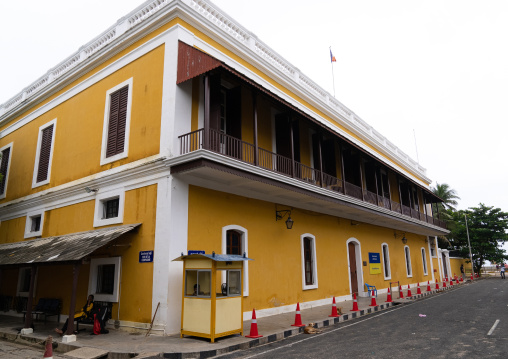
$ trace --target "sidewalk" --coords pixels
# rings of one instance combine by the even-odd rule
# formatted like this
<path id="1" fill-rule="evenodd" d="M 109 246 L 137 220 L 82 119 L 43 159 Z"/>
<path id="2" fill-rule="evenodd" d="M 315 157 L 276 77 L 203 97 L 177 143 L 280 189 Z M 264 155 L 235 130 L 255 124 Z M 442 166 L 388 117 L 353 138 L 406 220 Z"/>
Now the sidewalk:
<path id="1" fill-rule="evenodd" d="M 193 337 L 180 338 L 179 335 L 165 336 L 150 335 L 146 337 L 143 333 L 129 333 L 125 331 L 112 329 L 108 326 L 109 334 L 96 336 L 91 334 L 91 327 L 77 335 L 77 341 L 65 344 L 61 342 L 61 338 L 54 331 L 55 323 L 34 322 L 35 328 L 34 333 L 27 335 L 18 334 L 23 325 L 22 317 L 0 316 L 0 339 L 4 339 L 37 346 L 43 347 L 43 343 L 49 335 L 53 335 L 53 340 L 59 346 L 53 351 L 63 353 L 68 357 L 81 358 L 100 358 L 107 357 L 111 359 L 164 357 L 169 358 L 204 358 L 281 340 L 287 337 L 303 333 L 303 328 L 290 326 L 295 322 L 295 312 L 260 318 L 257 319 L 259 335 L 263 338 L 252 339 L 236 335 L 216 339 L 215 344 L 206 339 Z M 435 284 L 431 284 L 432 291 L 427 292 L 427 284 L 421 286 L 421 295 L 416 294 L 418 288 L 411 288 L 413 296 L 409 299 L 406 298 L 407 288 L 403 289 L 404 299 L 398 299 L 398 290 L 392 293 L 393 303 L 386 303 L 387 293 L 379 294 L 376 300 L 377 306 L 371 307 L 371 298 L 358 298 L 359 312 L 352 312 L 353 300 L 337 302 L 337 308 L 341 307 L 343 315 L 337 318 L 330 318 L 332 307 L 332 299 L 329 305 L 300 310 L 303 324 L 316 323 L 316 327 L 325 327 L 380 311 L 398 304 L 410 303 L 414 300 L 436 293 Z M 244 335 L 249 335 L 251 320 L 244 321 Z M 462 286 L 470 281 L 451 287 L 447 285 L 446 290 Z M 439 282 L 440 292 L 444 290 Z"/>

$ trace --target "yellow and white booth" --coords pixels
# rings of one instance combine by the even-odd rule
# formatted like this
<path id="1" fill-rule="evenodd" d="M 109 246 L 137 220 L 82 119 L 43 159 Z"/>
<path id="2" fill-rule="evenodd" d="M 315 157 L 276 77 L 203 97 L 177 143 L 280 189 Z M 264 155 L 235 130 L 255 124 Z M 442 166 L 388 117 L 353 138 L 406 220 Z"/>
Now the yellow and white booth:
<path id="1" fill-rule="evenodd" d="M 206 254 L 202 251 L 189 251 L 188 255 L 183 255 L 173 261 L 184 261 L 182 301 L 181 336 L 188 335 L 209 338 L 213 344 L 215 338 L 239 333 L 243 336 L 243 262 L 250 259 L 243 255 L 234 255 Z"/>

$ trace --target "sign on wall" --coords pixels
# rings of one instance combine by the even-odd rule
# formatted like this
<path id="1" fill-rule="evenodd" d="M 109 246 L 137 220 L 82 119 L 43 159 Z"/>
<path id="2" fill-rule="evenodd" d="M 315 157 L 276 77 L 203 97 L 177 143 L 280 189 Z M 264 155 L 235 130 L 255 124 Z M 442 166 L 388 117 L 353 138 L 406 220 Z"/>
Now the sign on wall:
<path id="1" fill-rule="evenodd" d="M 369 269 L 370 274 L 380 274 L 382 273 L 381 268 L 380 257 L 380 253 L 377 253 L 369 252 Z"/>
<path id="2" fill-rule="evenodd" d="M 140 251 L 139 254 L 139 263 L 146 263 L 153 262 L 153 250 L 149 251 Z"/>

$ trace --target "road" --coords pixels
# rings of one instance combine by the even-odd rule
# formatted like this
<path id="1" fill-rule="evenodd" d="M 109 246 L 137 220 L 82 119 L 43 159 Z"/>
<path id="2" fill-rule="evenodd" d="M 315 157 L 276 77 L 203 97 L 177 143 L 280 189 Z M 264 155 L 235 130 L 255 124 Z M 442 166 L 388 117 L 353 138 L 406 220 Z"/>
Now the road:
<path id="1" fill-rule="evenodd" d="M 396 306 L 388 310 L 324 329 L 321 334 L 311 335 L 300 335 L 278 342 L 221 356 L 221 358 L 337 358 L 487 358 L 505 357 L 508 352 L 508 280 L 494 278 L 480 281 L 416 301 L 410 304 Z"/>
<path id="2" fill-rule="evenodd" d="M 0 340 L 0 359 L 40 359 L 44 357 L 44 349 L 42 345 L 36 345 L 30 346 L 25 344 L 21 344 L 10 341 Z M 53 353 L 53 359 L 64 359 L 64 355 Z"/>

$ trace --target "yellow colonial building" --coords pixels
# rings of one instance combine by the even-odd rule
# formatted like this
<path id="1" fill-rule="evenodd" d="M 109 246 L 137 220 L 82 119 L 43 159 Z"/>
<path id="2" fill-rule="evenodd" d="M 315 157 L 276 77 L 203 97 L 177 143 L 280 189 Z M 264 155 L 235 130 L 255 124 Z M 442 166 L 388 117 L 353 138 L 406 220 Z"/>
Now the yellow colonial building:
<path id="1" fill-rule="evenodd" d="M 253 307 L 260 317 L 293 310 L 298 301 L 303 308 L 330 303 L 332 295 L 340 301 L 367 294 L 366 284 L 375 285 L 381 293 L 398 280 L 402 285 L 433 282 L 450 270 L 449 257 L 437 247 L 436 236 L 449 233 L 432 212 L 432 204 L 442 201 L 433 194 L 424 168 L 237 22 L 205 0 L 147 1 L 0 107 L 0 144 L 2 181 L 0 185 L 0 294 L 8 314 L 19 315 L 31 293 L 33 305 L 41 298 L 58 298 L 61 302 L 60 322 L 84 303 L 88 294 L 95 294 L 95 300 L 111 304 L 111 324 L 118 328 L 148 328 L 156 311 L 152 333 L 169 334 L 181 332 L 183 263 L 173 260 L 190 250 L 229 255 L 246 255 L 254 260 L 243 263 L 243 318 L 248 319 Z"/>

